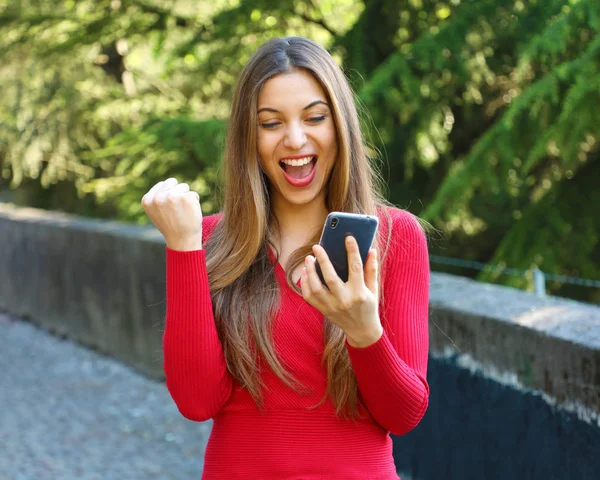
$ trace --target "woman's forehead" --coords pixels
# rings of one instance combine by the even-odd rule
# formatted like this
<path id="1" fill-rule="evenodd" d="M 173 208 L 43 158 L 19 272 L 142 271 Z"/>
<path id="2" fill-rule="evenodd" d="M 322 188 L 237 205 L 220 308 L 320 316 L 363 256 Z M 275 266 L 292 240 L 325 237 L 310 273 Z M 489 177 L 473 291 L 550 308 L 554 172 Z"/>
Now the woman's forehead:
<path id="1" fill-rule="evenodd" d="M 282 108 L 298 108 L 303 109 L 310 104 L 318 100 L 327 103 L 327 95 L 321 84 L 312 73 L 302 69 L 296 69 L 291 71 L 276 75 L 267 80 L 263 85 L 259 93 L 258 100 L 258 110 L 266 108 L 281 111 Z"/>

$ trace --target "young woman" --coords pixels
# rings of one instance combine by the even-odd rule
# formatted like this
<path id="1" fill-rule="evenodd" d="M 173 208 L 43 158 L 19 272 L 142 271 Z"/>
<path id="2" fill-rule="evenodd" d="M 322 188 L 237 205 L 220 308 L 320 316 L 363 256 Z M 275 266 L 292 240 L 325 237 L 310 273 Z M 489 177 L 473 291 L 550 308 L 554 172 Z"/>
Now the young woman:
<path id="1" fill-rule="evenodd" d="M 173 178 L 156 184 L 142 199 L 143 207 L 166 241 L 167 310 L 163 344 L 167 386 L 182 415 L 194 421 L 215 420 L 206 450 L 203 479 L 397 479 L 389 433 L 401 435 L 416 427 L 427 409 L 429 389 L 427 382 L 429 266 L 426 239 L 418 220 L 406 211 L 387 206 L 375 189 L 375 178 L 366 153 L 351 90 L 340 68 L 323 48 L 305 38 L 291 37 L 269 41 L 256 52 L 244 69 L 234 95 L 224 160 L 224 204 L 222 214 L 202 218 L 198 194 Z M 337 276 L 324 250 L 317 245 L 327 214 L 332 211 L 372 214 L 380 217 L 379 235 L 363 267 L 355 239 L 348 237 L 347 246 L 350 275 L 346 284 Z M 315 258 L 320 264 L 329 289 L 323 286 L 315 270 Z"/>

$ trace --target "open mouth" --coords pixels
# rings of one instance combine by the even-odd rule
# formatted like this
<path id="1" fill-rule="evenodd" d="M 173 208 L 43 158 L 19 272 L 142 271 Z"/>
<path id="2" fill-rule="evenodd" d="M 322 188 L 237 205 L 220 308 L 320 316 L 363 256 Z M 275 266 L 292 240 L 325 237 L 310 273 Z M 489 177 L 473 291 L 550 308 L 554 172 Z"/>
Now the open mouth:
<path id="1" fill-rule="evenodd" d="M 307 156 L 302 158 L 290 159 L 285 159 L 279 162 L 284 177 L 289 184 L 295 187 L 304 187 L 310 185 L 314 178 L 316 170 L 317 156 Z"/>
<path id="2" fill-rule="evenodd" d="M 308 156 L 303 158 L 293 159 L 286 159 L 279 162 L 280 167 L 282 168 L 287 177 L 297 180 L 301 180 L 308 177 L 314 170 L 316 164 L 317 158 L 316 156 Z"/>

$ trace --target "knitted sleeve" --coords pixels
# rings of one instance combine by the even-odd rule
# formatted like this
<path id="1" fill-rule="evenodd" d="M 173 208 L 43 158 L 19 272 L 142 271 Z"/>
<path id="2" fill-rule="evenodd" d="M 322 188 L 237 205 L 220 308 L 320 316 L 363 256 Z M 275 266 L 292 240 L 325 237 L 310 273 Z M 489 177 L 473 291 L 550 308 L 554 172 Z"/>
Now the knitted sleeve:
<path id="1" fill-rule="evenodd" d="M 164 370 L 168 389 L 180 412 L 190 420 L 203 421 L 215 416 L 230 396 L 232 389 L 232 379 L 227 369 L 223 351 L 218 335 L 214 319 L 206 265 L 205 250 L 183 252 L 166 248 L 166 323 L 163 338 Z M 203 219 L 203 237 L 206 238 L 218 219 L 214 216 Z"/>
<path id="2" fill-rule="evenodd" d="M 392 217 L 392 239 L 383 269 L 383 297 L 380 303 L 380 316 L 384 332 L 381 338 L 374 344 L 365 348 L 354 348 L 346 343 L 357 379 L 359 391 L 369 412 L 380 425 L 396 435 L 405 434 L 415 427 L 424 415 L 428 405 L 429 387 L 426 378 L 428 355 L 428 342 L 429 264 L 426 239 L 423 229 L 414 216 L 402 210 L 390 209 Z"/>

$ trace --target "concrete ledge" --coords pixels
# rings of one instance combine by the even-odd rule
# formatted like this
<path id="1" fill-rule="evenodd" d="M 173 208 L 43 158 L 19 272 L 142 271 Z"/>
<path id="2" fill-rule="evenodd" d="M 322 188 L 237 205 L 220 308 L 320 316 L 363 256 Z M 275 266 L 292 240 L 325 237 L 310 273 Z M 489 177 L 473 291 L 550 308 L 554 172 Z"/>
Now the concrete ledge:
<path id="1" fill-rule="evenodd" d="M 164 318 L 165 284 L 165 256 L 163 239 L 155 229 L 108 221 L 80 218 L 60 213 L 0 204 L 0 308 L 18 316 L 28 318 L 35 323 L 59 334 L 67 336 L 120 359 L 149 375 L 158 378 L 162 377 L 161 340 Z"/>
<path id="2" fill-rule="evenodd" d="M 122 359 L 156 378 L 162 376 L 160 335 L 164 318 L 164 241 L 156 229 L 103 220 L 81 218 L 61 213 L 20 207 L 0 203 L 0 308 L 23 317 Z M 546 394 L 550 400 L 565 406 L 577 403 L 596 413 L 600 412 L 600 307 L 551 297 L 541 298 L 515 289 L 476 282 L 465 278 L 442 274 L 432 274 L 430 336 L 431 354 L 439 358 L 459 354 L 463 367 L 481 370 L 499 380 Z"/>
<path id="3" fill-rule="evenodd" d="M 517 478 L 558 480 L 573 472 L 574 478 L 600 478 L 600 307 L 554 298 L 542 298 L 510 288 L 488 285 L 446 274 L 433 274 L 431 283 L 430 338 L 431 349 L 428 377 L 431 387 L 430 408 L 418 428 L 400 438 L 393 438 L 397 468 L 415 479 L 492 479 Z M 161 341 L 165 307 L 165 252 L 163 239 L 155 229 L 0 204 L 0 310 L 4 310 L 111 355 L 155 378 L 162 378 Z"/>
<path id="4" fill-rule="evenodd" d="M 480 283 L 469 279 L 436 273 L 432 277 L 431 288 L 430 349 L 431 355 L 441 358 L 459 354 L 458 364 L 473 371 L 478 371 L 502 383 L 544 394 L 549 402 L 577 412 L 584 420 L 597 420 L 600 409 L 600 307 L 553 297 L 541 298 L 529 293 L 510 288 Z"/>

